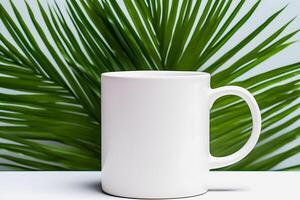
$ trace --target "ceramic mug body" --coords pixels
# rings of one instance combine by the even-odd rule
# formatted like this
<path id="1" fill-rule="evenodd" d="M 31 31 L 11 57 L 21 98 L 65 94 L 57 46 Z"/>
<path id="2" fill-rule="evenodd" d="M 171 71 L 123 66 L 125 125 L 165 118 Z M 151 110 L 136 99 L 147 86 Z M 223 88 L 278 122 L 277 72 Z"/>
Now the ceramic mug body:
<path id="1" fill-rule="evenodd" d="M 101 86 L 102 114 L 101 122 L 102 126 L 102 188 L 106 192 L 117 196 L 139 198 L 174 198 L 192 196 L 207 192 L 207 181 L 209 169 L 225 166 L 236 162 L 249 153 L 254 146 L 258 138 L 260 127 L 260 116 L 258 107 L 254 99 L 246 90 L 236 87 L 227 88 L 220 90 L 211 90 L 210 85 L 210 75 L 202 72 L 180 72 L 135 71 L 131 72 L 114 72 L 102 74 Z M 239 151 L 229 157 L 216 158 L 210 155 L 209 148 L 209 112 L 212 104 L 218 97 L 230 94 L 238 95 L 245 99 L 249 105 L 253 119 L 253 132 L 247 144 Z"/>

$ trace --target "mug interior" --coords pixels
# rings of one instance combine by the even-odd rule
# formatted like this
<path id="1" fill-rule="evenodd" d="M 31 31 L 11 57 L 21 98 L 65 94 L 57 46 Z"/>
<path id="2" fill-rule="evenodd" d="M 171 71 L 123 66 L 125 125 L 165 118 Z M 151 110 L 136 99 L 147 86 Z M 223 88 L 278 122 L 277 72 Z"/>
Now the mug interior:
<path id="1" fill-rule="evenodd" d="M 192 71 L 122 71 L 118 72 L 107 72 L 102 74 L 102 76 L 113 77 L 117 77 L 122 78 L 120 77 L 127 78 L 159 78 L 178 77 L 176 78 L 185 77 L 195 77 L 210 76 L 209 73 L 204 72 Z"/>

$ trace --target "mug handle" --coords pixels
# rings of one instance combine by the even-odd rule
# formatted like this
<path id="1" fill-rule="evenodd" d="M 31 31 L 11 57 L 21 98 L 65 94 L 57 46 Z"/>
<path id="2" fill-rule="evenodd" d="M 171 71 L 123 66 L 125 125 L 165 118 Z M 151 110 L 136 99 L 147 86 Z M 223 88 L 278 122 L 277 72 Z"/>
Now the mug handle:
<path id="1" fill-rule="evenodd" d="M 215 89 L 210 89 L 209 105 L 211 109 L 214 102 L 219 98 L 223 96 L 230 95 L 235 95 L 240 97 L 245 100 L 249 107 L 251 112 L 252 118 L 252 132 L 250 137 L 246 143 L 241 149 L 234 153 L 230 155 L 222 157 L 216 157 L 209 154 L 209 163 L 210 169 L 214 169 L 224 167 L 230 165 L 239 161 L 245 157 L 255 146 L 259 138 L 261 127 L 261 117 L 259 107 L 255 99 L 250 92 L 243 88 L 235 86 L 226 86 Z"/>

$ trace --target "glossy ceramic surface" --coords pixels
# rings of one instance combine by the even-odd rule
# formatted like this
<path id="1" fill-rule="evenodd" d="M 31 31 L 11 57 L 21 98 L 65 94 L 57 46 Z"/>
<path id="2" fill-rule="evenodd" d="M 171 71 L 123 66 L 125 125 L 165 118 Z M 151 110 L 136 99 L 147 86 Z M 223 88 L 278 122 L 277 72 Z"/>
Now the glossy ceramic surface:
<path id="1" fill-rule="evenodd" d="M 118 196 L 140 198 L 172 198 L 192 196 L 207 192 L 207 176 L 210 169 L 222 167 L 235 163 L 247 155 L 254 147 L 259 137 L 261 121 L 259 108 L 253 96 L 245 89 L 233 86 L 228 86 L 215 89 L 210 89 L 210 75 L 203 72 L 139 71 L 131 72 L 114 72 L 102 74 L 101 86 L 102 91 L 102 187 L 105 192 Z M 212 157 L 209 151 L 209 111 L 215 100 L 224 95 L 238 95 L 248 103 L 253 119 L 253 129 L 252 134 L 247 143 L 237 152 L 227 157 Z"/>

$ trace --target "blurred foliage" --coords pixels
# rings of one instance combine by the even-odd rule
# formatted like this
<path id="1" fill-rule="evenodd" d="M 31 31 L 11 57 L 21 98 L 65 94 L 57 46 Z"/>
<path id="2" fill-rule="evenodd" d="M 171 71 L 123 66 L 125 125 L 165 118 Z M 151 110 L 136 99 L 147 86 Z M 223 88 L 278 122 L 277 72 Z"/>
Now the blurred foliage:
<path id="1" fill-rule="evenodd" d="M 266 29 L 272 27 L 272 23 L 282 13 L 285 8 L 280 9 L 264 21 L 256 23 L 258 27 L 216 59 L 218 54 L 243 27 L 247 26 L 259 5 L 260 1 L 247 8 L 247 12 L 240 12 L 245 6 L 245 0 L 213 0 L 199 1 L 187 0 L 177 1 L 155 0 L 133 0 L 123 1 L 126 9 L 121 8 L 120 2 L 113 0 L 82 0 L 78 1 L 66 1 L 67 16 L 58 4 L 44 6 L 38 0 L 39 9 L 33 10 L 28 1 L 24 1 L 27 6 L 23 8 L 31 19 L 27 22 L 14 3 L 10 2 L 13 13 L 9 13 L 6 7 L 0 4 L 0 19 L 4 27 L 0 31 L 0 158 L 0 166 L 10 170 L 100 170 L 100 74 L 109 71 L 140 70 L 168 70 L 205 71 L 212 74 L 212 88 L 228 85 L 235 85 L 244 87 L 254 94 L 262 112 L 263 123 L 262 134 L 258 144 L 254 151 L 240 162 L 224 169 L 231 170 L 270 170 L 279 163 L 299 153 L 300 145 L 279 151 L 286 145 L 296 140 L 299 134 L 299 127 L 292 125 L 299 122 L 299 84 L 300 63 L 288 64 L 241 80 L 242 76 L 294 43 L 293 39 L 299 30 L 286 33 L 286 29 L 293 20 L 282 22 L 281 27 L 265 33 Z M 243 145 L 251 132 L 251 118 L 246 104 L 238 98 L 226 97 L 216 102 L 211 112 L 211 150 L 213 154 L 219 156 L 231 154 Z M 243 55 L 239 54 L 250 41 L 257 44 Z M 256 42 L 257 36 L 265 36 L 264 41 Z M 286 169 L 297 169 L 300 165 L 295 165 Z M 236 57 L 235 61 L 228 65 L 232 57 Z M 10 35 L 9 40 L 4 31 Z"/>

